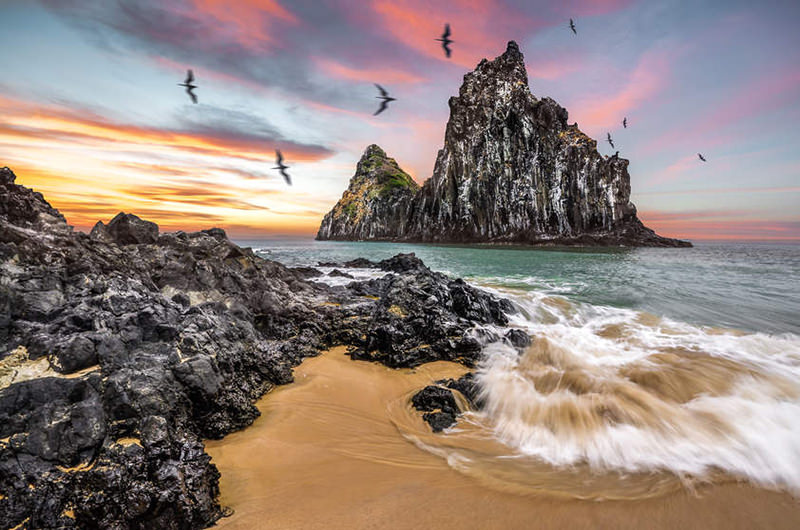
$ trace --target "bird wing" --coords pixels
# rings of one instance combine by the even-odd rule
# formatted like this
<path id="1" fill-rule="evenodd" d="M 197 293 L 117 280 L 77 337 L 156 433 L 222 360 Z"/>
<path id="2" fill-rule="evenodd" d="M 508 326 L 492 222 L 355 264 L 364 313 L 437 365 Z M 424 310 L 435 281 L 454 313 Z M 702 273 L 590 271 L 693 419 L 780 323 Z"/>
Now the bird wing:
<path id="1" fill-rule="evenodd" d="M 451 34 L 449 23 L 448 22 L 445 26 L 445 29 L 443 35 L 442 34 L 442 39 L 448 39 L 448 38 Z"/>
<path id="2" fill-rule="evenodd" d="M 291 178 L 287 172 L 283 169 L 281 169 L 280 172 L 284 179 L 288 185 L 292 185 Z"/>
<path id="3" fill-rule="evenodd" d="M 194 94 L 193 89 L 192 87 L 187 87 L 186 90 L 195 105 L 196 104 L 198 103 L 198 99 L 196 95 Z"/>
<path id="4" fill-rule="evenodd" d="M 383 97 L 384 96 L 388 96 L 388 94 L 386 90 L 382 87 L 376 83 L 375 84 L 375 85 Z"/>
<path id="5" fill-rule="evenodd" d="M 388 102 L 384 100 L 385 101 L 382 101 L 379 108 L 373 115 L 377 115 L 386 110 L 388 106 Z"/>
<path id="6" fill-rule="evenodd" d="M 452 53 L 450 47 L 449 49 L 449 45 L 447 43 L 443 43 L 443 47 L 445 51 L 447 58 L 450 58 Z"/>
<path id="7" fill-rule="evenodd" d="M 185 83 L 188 84 L 192 83 L 194 81 L 194 77 L 193 72 L 190 68 L 187 72 L 187 75 Z"/>
<path id="8" fill-rule="evenodd" d="M 276 149 L 276 153 L 277 161 L 278 166 L 281 166 L 283 162 L 283 156 L 280 150 L 278 149 Z"/>

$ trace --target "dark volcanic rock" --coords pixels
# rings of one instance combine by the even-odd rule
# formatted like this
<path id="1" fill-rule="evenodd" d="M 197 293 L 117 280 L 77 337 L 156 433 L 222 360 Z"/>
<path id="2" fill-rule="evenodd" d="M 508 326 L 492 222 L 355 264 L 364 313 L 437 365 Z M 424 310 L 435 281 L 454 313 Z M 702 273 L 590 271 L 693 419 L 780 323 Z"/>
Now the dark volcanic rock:
<path id="1" fill-rule="evenodd" d="M 366 239 L 461 243 L 475 242 L 533 244 L 654 246 L 691 246 L 688 242 L 660 237 L 642 224 L 630 199 L 630 178 L 627 170 L 628 161 L 617 156 L 607 157 L 598 154 L 596 141 L 581 133 L 576 124 L 568 125 L 568 112 L 550 98 L 537 99 L 530 92 L 523 57 L 516 43 L 511 41 L 503 54 L 492 61 L 483 60 L 474 71 L 466 74 L 458 96 L 450 98 L 450 118 L 447 125 L 443 150 L 439 151 L 432 176 L 418 191 L 412 186 L 398 199 L 385 199 L 363 183 L 360 169 L 342 198 L 322 222 L 317 239 L 355 240 Z M 359 164 L 361 168 L 369 154 L 379 149 L 371 145 Z"/>
<path id="2" fill-rule="evenodd" d="M 412 405 L 416 410 L 425 412 L 423 420 L 428 422 L 434 432 L 439 432 L 455 424 L 459 415 L 465 411 L 460 408 L 452 391 L 458 391 L 466 400 L 470 408 L 476 409 L 482 405 L 479 388 L 472 372 L 468 373 L 457 379 L 447 379 L 436 381 L 435 385 L 429 385 L 418 392 L 411 398 Z"/>
<path id="3" fill-rule="evenodd" d="M 456 416 L 460 411 L 457 405 L 455 398 L 449 389 L 431 385 L 426 387 L 412 397 L 412 403 L 413 407 L 420 411 L 426 411 L 423 415 L 423 419 L 430 424 L 434 432 L 439 432 L 451 426 L 456 423 Z"/>
<path id="4" fill-rule="evenodd" d="M 337 269 L 335 269 L 328 273 L 328 276 L 335 277 L 341 277 L 351 279 L 355 279 L 353 278 L 355 277 L 348 273 L 345 273 Z"/>
<path id="5" fill-rule="evenodd" d="M 120 212 L 106 225 L 99 221 L 92 230 L 90 236 L 105 241 L 112 241 L 120 245 L 139 244 L 146 244 L 155 243 L 158 239 L 158 227 L 155 223 L 141 219 L 136 215 Z M 224 231 L 218 228 L 204 231 L 203 232 L 218 238 L 220 232 L 222 238 L 226 238 Z M 219 232 L 211 232 L 215 230 Z"/>
<path id="6" fill-rule="evenodd" d="M 361 260 L 350 264 L 392 271 L 382 278 L 335 288 L 307 280 L 315 274 L 259 258 L 250 250 L 231 243 L 221 229 L 159 234 L 156 225 L 123 213 L 107 225 L 99 224 L 90 236 L 74 232 L 41 195 L 15 183 L 14 175 L 8 168 L 0 170 L 0 528 L 204 528 L 225 513 L 217 502 L 219 473 L 203 449 L 203 438 L 217 438 L 248 425 L 259 415 L 253 402 L 273 386 L 292 382 L 292 367 L 332 345 L 350 345 L 353 357 L 398 367 L 445 359 L 475 365 L 485 341 L 503 339 L 494 332 L 477 333 L 476 325 L 505 325 L 511 305 L 467 284 L 431 271 L 414 255 L 402 255 L 377 263 Z"/>

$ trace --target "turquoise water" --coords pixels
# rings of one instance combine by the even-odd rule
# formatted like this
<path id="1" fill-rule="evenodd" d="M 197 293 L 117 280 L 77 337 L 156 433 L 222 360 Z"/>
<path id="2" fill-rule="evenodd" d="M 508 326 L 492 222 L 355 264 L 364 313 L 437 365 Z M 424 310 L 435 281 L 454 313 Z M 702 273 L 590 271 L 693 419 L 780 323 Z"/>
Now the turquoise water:
<path id="1" fill-rule="evenodd" d="M 414 252 L 431 268 L 481 284 L 560 295 L 576 301 L 597 305 L 634 309 L 694 324 L 773 333 L 800 333 L 800 245 L 755 243 L 699 243 L 692 249 L 617 249 L 605 250 L 563 249 L 535 249 L 441 246 L 369 242 L 319 242 L 311 240 L 240 241 L 260 251 L 261 255 L 290 266 L 313 265 L 320 261 L 343 261 L 359 257 L 380 260 L 401 252 Z"/>

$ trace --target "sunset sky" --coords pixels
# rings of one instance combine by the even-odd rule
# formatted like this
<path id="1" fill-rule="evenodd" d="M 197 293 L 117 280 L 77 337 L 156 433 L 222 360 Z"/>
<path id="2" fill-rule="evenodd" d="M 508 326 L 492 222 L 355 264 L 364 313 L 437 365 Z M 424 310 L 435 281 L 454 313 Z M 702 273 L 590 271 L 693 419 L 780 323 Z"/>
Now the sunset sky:
<path id="1" fill-rule="evenodd" d="M 457 94 L 463 75 L 481 60 L 501 54 L 508 40 L 516 40 L 525 56 L 532 94 L 556 99 L 587 134 L 599 140 L 610 131 L 622 156 L 631 160 L 632 198 L 644 222 L 664 235 L 700 239 L 800 239 L 800 1 L 762 2 L 457 0 L 452 2 L 423 0 L 237 0 L 104 0 L 1 0 L 0 17 L 0 164 L 13 168 L 20 183 L 42 192 L 76 227 L 85 230 L 120 211 L 133 212 L 169 230 L 220 226 L 240 238 L 314 234 L 322 217 L 340 197 L 365 146 L 376 142 L 420 183 L 430 176 L 448 116 L 447 97 Z M 376 81 L 398 98 L 385 113 L 374 118 Z M 283 150 L 295 182 L 289 188 L 273 167 L 275 147 Z M 180 86 L 187 68 L 194 68 L 200 103 L 194 106 Z M 446 22 L 451 23 L 454 53 L 448 61 L 435 41 Z M 568 28 L 569 18 L 576 20 L 577 37 Z M 615 151 L 600 141 L 603 155 Z M 709 163 L 699 162 L 696 152 L 703 152 Z"/>

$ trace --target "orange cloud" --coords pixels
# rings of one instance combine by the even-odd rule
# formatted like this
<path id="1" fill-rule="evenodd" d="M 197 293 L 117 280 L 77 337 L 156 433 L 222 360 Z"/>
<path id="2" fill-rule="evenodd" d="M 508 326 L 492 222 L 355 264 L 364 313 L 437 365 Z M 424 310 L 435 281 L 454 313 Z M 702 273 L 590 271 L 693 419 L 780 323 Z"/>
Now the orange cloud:
<path id="1" fill-rule="evenodd" d="M 0 111 L 5 116 L 0 128 L 0 160 L 16 172 L 19 183 L 37 189 L 79 229 L 87 230 L 99 219 L 109 219 L 119 211 L 133 212 L 156 222 L 166 230 L 194 230 L 210 226 L 248 226 L 263 233 L 313 233 L 323 212 L 315 197 L 295 188 L 288 188 L 270 167 L 274 155 L 271 143 L 226 130 L 174 131 L 117 123 L 91 113 L 0 97 Z M 287 160 L 312 164 L 331 154 L 323 150 L 282 142 Z"/>
<path id="2" fill-rule="evenodd" d="M 259 48 L 266 44 L 275 44 L 278 39 L 268 30 L 274 20 L 284 23 L 297 24 L 299 20 L 275 0 L 238 0 L 234 2 L 227 0 L 194 0 L 194 6 L 199 14 L 216 19 L 220 32 L 229 34 L 243 45 L 252 48 Z"/>
<path id="3" fill-rule="evenodd" d="M 384 83 L 414 83 L 424 81 L 423 78 L 412 73 L 399 70 L 385 69 L 360 69 L 352 68 L 331 60 L 323 59 L 316 59 L 317 64 L 324 73 L 337 78 L 355 81 L 374 82 L 378 80 Z"/>
<path id="4" fill-rule="evenodd" d="M 446 3 L 423 0 L 375 0 L 371 6 L 378 16 L 383 29 L 403 44 L 426 56 L 447 61 L 438 42 L 434 40 L 443 30 L 445 22 L 450 23 L 453 32 L 454 50 L 451 61 L 464 67 L 473 68 L 477 62 L 488 54 L 497 54 L 501 52 L 506 41 L 512 38 L 518 38 L 543 24 L 521 12 L 507 8 L 495 0 L 458 0 Z"/>
<path id="5" fill-rule="evenodd" d="M 744 211 L 700 211 L 674 212 L 642 211 L 638 213 L 644 223 L 662 235 L 681 238 L 715 240 L 776 240 L 789 241 L 800 240 L 800 220 L 788 220 L 784 221 L 747 218 L 746 216 L 753 213 Z"/>

